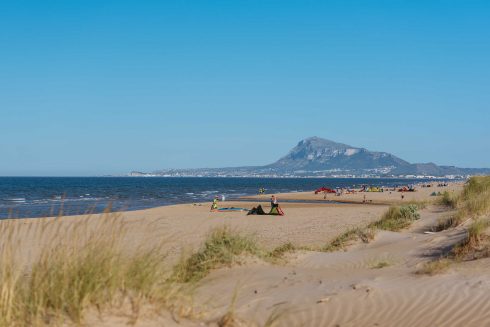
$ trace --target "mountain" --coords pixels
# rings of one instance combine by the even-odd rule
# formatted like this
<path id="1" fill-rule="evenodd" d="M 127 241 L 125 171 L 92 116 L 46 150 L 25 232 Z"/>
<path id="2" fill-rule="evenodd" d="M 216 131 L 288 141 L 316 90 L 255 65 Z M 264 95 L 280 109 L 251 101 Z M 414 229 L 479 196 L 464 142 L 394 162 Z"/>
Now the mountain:
<path id="1" fill-rule="evenodd" d="M 405 176 L 434 176 L 438 177 L 451 176 L 462 176 L 484 174 L 490 174 L 490 169 L 484 168 L 460 168 L 452 166 L 439 166 L 433 163 L 410 163 L 389 153 L 370 151 L 366 149 L 352 146 L 316 137 L 311 137 L 301 141 L 286 155 L 275 162 L 266 166 L 246 167 L 218 168 L 184 169 L 170 169 L 157 171 L 152 173 L 136 172 L 131 173 L 130 176 L 176 176 L 223 177 L 302 177 L 306 176 L 313 177 L 339 177 L 380 176 L 384 177 Z"/>
<path id="2" fill-rule="evenodd" d="M 394 168 L 409 165 L 409 163 L 391 154 L 383 152 L 372 152 L 363 148 L 359 148 L 347 145 L 316 137 L 312 137 L 301 141 L 285 156 L 267 167 L 285 171 L 304 170 L 308 171 L 341 169 L 346 170 L 359 170 L 382 169 Z"/>

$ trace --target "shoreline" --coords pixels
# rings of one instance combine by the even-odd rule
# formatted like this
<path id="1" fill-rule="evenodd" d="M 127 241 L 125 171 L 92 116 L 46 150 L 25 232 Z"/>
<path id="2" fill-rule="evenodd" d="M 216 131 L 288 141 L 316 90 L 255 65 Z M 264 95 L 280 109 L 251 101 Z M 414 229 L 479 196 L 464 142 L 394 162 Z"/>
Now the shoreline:
<path id="1" fill-rule="evenodd" d="M 296 201 L 300 203 L 309 203 L 313 204 L 326 203 L 332 203 L 355 204 L 363 203 L 359 197 L 346 195 L 340 196 L 328 195 L 326 201 L 323 197 L 323 193 L 313 197 L 313 190 L 309 191 L 300 192 L 292 190 L 293 191 L 274 193 L 274 194 L 279 197 L 279 201 Z M 63 210 L 68 211 L 68 213 L 61 213 L 62 216 L 78 216 L 90 214 L 98 214 L 102 213 L 113 204 L 116 200 L 112 202 L 105 202 L 103 207 L 101 206 L 96 209 L 92 209 L 88 212 L 88 208 L 97 207 L 97 202 L 72 212 L 69 211 L 70 207 L 64 203 L 58 203 L 44 209 L 38 209 L 47 213 L 50 212 L 56 213 L 61 206 Z M 164 204 L 157 204 L 153 206 L 135 206 L 120 204 L 111 212 L 129 212 L 152 209 L 177 205 L 201 204 L 211 203 L 212 197 L 205 201 L 187 201 Z M 29 209 L 22 207 L 5 209 L 5 215 L 0 220 L 17 219 L 29 219 L 55 217 L 61 216 L 59 214 L 50 215 L 48 214 L 40 214 L 28 215 Z M 235 196 L 229 198 L 224 202 L 232 202 L 253 201 L 268 202 L 267 197 L 273 194 L 271 193 L 258 195 L 251 192 L 249 195 Z M 379 200 L 380 196 L 374 195 L 374 192 L 361 193 L 369 199 L 363 204 L 377 204 L 382 205 L 404 203 L 401 201 L 397 201 L 393 198 L 388 201 Z M 434 181 L 427 181 L 414 184 L 420 191 L 420 185 L 438 183 Z M 448 182 L 448 185 L 462 185 L 463 181 L 456 182 Z M 17 210 L 21 212 L 20 216 L 14 216 Z M 11 209 L 14 214 L 11 216 L 7 216 Z M 433 187 L 433 189 L 442 190 L 441 188 Z M 409 194 L 406 198 L 413 198 Z M 379 184 L 379 187 L 387 187 Z M 218 190 L 216 194 L 222 194 Z"/>

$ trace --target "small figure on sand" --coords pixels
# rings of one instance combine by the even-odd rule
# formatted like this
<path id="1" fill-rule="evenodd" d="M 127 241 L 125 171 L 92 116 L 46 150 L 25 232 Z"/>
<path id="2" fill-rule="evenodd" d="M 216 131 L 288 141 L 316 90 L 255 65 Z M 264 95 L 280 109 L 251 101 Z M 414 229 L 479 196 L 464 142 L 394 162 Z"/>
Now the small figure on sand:
<path id="1" fill-rule="evenodd" d="M 219 197 L 217 196 L 215 196 L 213 200 L 212 207 L 211 205 L 211 210 L 209 211 L 213 211 L 218 209 L 218 205 Z"/>
<path id="2" fill-rule="evenodd" d="M 277 208 L 279 206 L 278 203 L 277 199 L 274 194 L 273 196 L 272 194 L 271 199 L 271 208 Z"/>
<path id="3" fill-rule="evenodd" d="M 260 189 L 259 187 L 259 195 L 261 195 L 265 194 L 265 188 L 261 187 Z"/>

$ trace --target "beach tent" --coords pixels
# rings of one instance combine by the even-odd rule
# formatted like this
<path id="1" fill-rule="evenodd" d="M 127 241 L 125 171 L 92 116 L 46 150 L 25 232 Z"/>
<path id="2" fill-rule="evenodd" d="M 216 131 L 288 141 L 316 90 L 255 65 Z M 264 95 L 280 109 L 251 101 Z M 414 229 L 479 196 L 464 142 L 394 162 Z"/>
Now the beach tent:
<path id="1" fill-rule="evenodd" d="M 278 215 L 283 216 L 284 214 L 284 213 L 280 207 L 272 207 L 269 213 L 266 213 L 263 209 L 261 205 L 257 205 L 259 206 L 255 207 L 249 211 L 247 215 Z"/>
<path id="2" fill-rule="evenodd" d="M 267 215 L 267 214 L 263 209 L 261 205 L 258 205 L 258 206 L 251 209 L 247 214 L 248 215 Z"/>
<path id="3" fill-rule="evenodd" d="M 316 190 L 315 189 L 315 194 L 322 193 L 322 192 L 331 193 L 336 193 L 336 191 L 332 189 L 324 187 L 322 187 L 320 188 Z"/>
<path id="4" fill-rule="evenodd" d="M 398 192 L 414 192 L 416 191 L 414 187 L 412 186 L 409 187 L 405 186 L 404 187 L 399 189 Z"/>

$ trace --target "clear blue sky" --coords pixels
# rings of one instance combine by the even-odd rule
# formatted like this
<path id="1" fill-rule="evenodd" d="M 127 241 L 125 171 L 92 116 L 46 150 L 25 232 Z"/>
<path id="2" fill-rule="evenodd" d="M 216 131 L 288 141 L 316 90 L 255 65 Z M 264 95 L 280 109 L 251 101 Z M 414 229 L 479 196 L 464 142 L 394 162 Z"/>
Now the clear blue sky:
<path id="1" fill-rule="evenodd" d="M 0 175 L 92 175 L 175 167 L 213 167 L 267 164 L 282 156 L 301 139 L 314 135 L 353 145 L 392 153 L 412 162 L 431 162 L 469 167 L 490 167 L 490 0 L 322 1 L 87 1 L 19 1 L 0 2 Z"/>

